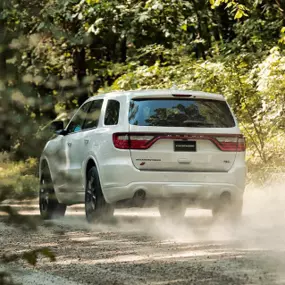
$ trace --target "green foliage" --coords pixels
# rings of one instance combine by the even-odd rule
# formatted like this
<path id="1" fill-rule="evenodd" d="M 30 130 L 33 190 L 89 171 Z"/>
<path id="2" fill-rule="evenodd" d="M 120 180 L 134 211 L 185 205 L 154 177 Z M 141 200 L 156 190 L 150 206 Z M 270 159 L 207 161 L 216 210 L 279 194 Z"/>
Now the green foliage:
<path id="1" fill-rule="evenodd" d="M 278 151 L 271 149 L 283 144 L 284 124 L 284 97 L 283 93 L 285 4 L 281 1 L 196 0 L 192 1 L 172 0 L 121 1 L 93 0 L 76 0 L 32 1 L 2 0 L 0 7 L 0 75 L 1 105 L 0 132 L 4 138 L 0 140 L 0 149 L 14 153 L 15 158 L 24 160 L 30 157 L 38 157 L 45 142 L 52 135 L 47 131 L 50 122 L 63 114 L 66 121 L 72 110 L 97 91 L 101 92 L 120 89 L 151 88 L 170 88 L 174 84 L 183 89 L 191 89 L 222 93 L 227 97 L 238 117 L 248 142 L 250 161 L 269 163 L 277 158 Z M 17 167 L 10 164 L 4 166 L 6 170 L 2 176 L 8 186 L 15 190 L 11 193 L 35 193 L 33 174 L 17 175 Z"/>
<path id="2" fill-rule="evenodd" d="M 203 60 L 198 61 L 187 57 L 181 57 L 178 63 L 169 66 L 161 64 L 158 60 L 153 66 L 140 66 L 118 78 L 113 84 L 111 89 L 128 89 L 171 88 L 174 82 L 177 88 L 185 89 L 200 90 L 209 92 L 220 93 L 225 95 L 233 108 L 241 124 L 241 127 L 247 139 L 249 168 L 250 173 L 255 172 L 258 168 L 263 170 L 263 164 L 272 169 L 283 169 L 285 158 L 285 142 L 284 129 L 285 119 L 284 112 L 285 108 L 284 85 L 284 61 L 285 57 L 277 47 L 270 52 L 268 56 L 259 61 L 252 55 L 248 53 L 237 56 L 219 57 L 205 61 Z M 265 180 L 251 175 L 250 179 L 257 182 Z"/>
<path id="3" fill-rule="evenodd" d="M 37 167 L 37 160 L 33 158 L 27 159 L 24 163 L 23 161 L 17 162 L 12 161 L 4 155 L 2 155 L 2 162 L 0 159 L 0 191 L 8 191 L 10 199 L 20 199 L 18 200 L 24 199 L 33 198 L 37 197 L 38 192 L 38 188 Z"/>
<path id="4" fill-rule="evenodd" d="M 243 17 L 248 16 L 247 11 L 249 11 L 249 9 L 244 5 L 235 1 L 231 0 L 210 0 L 211 7 L 214 9 L 218 7 L 223 3 L 226 4 L 226 8 L 229 9 L 231 9 L 231 12 L 235 14 L 234 19 L 239 19 Z"/>

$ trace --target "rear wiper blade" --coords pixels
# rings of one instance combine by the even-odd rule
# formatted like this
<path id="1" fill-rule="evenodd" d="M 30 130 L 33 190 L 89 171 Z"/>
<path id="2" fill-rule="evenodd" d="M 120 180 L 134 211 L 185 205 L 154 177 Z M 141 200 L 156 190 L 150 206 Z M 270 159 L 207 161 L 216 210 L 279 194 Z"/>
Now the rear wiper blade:
<path id="1" fill-rule="evenodd" d="M 186 120 L 182 122 L 184 123 L 183 124 L 187 125 L 196 126 L 214 126 L 214 124 L 206 122 L 194 120 Z"/>
<path id="2" fill-rule="evenodd" d="M 148 123 L 152 126 L 174 126 L 179 125 L 179 121 L 175 120 L 163 119 L 161 119 L 156 121 L 150 122 Z"/>

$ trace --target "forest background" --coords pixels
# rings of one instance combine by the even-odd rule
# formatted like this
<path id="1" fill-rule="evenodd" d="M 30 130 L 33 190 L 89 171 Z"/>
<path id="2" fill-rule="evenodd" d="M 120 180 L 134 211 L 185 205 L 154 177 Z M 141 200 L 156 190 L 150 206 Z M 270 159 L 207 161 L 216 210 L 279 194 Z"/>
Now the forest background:
<path id="1" fill-rule="evenodd" d="M 174 83 L 178 88 L 220 93 L 227 98 L 237 117 L 247 142 L 248 184 L 263 186 L 284 178 L 285 158 L 285 0 L 245 0 L 241 1 L 219 0 L 124 0 L 118 1 L 94 0 L 1 0 L 0 5 L 0 185 L 1 193 L 9 193 L 9 198 L 22 199 L 36 197 L 38 192 L 37 165 L 42 148 L 51 134 L 48 127 L 53 120 L 60 119 L 67 121 L 78 106 L 90 96 L 107 91 L 154 88 L 170 88 Z M 2 200 L 7 196 L 0 195 Z"/>

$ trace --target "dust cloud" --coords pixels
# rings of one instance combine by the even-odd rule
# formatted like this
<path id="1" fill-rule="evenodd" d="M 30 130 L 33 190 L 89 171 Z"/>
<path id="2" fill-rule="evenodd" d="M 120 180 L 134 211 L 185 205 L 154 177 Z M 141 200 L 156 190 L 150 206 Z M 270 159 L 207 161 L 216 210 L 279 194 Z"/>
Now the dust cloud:
<path id="1" fill-rule="evenodd" d="M 207 242 L 235 243 L 237 247 L 275 250 L 285 250 L 285 186 L 281 183 L 277 183 L 261 187 L 247 186 L 244 196 L 244 203 L 243 216 L 241 221 L 238 225 L 234 226 L 229 225 L 222 222 L 212 222 L 211 211 L 189 208 L 184 219 L 179 222 L 167 222 L 161 219 L 157 208 L 145 209 L 140 209 L 136 208 L 116 210 L 114 219 L 110 224 L 98 225 L 90 225 L 86 223 L 82 216 L 84 213 L 82 209 L 76 212 L 70 209 L 66 218 L 55 222 L 64 226 L 73 227 L 78 230 L 87 230 L 95 232 L 104 232 L 108 231 L 126 233 L 140 233 L 164 242 L 182 243 Z"/>
<path id="2" fill-rule="evenodd" d="M 285 195 L 283 183 L 272 183 L 263 187 L 247 187 L 244 198 L 244 210 L 241 222 L 236 227 L 219 221 L 213 222 L 211 212 L 204 210 L 188 209 L 185 218 L 178 222 L 167 222 L 161 218 L 156 208 L 146 209 L 116 209 L 114 219 L 107 224 L 90 225 L 85 220 L 83 206 L 73 206 L 68 208 L 67 214 L 64 218 L 53 221 L 49 227 L 42 226 L 35 234 L 28 232 L 24 234 L 11 227 L 0 227 L 0 241 L 7 252 L 25 249 L 29 246 L 49 246 L 56 252 L 57 261 L 50 264 L 40 260 L 37 269 L 47 271 L 55 275 L 81 282 L 83 276 L 88 284 L 93 284 L 95 274 L 99 284 L 115 284 L 114 279 L 121 284 L 170 284 L 170 281 L 176 284 L 232 284 L 236 285 L 245 284 L 285 284 L 285 222 L 284 215 Z M 25 205 L 25 213 L 38 214 L 37 205 Z"/>
<path id="3" fill-rule="evenodd" d="M 175 242 L 199 242 L 203 241 L 214 242 L 234 242 L 238 246 L 245 248 L 253 248 L 265 250 L 285 250 L 285 184 L 278 183 L 265 186 L 266 187 L 258 187 L 248 186 L 244 195 L 244 202 L 243 215 L 242 219 L 238 225 L 234 226 L 220 222 L 212 222 L 211 211 L 192 209 L 188 209 L 184 221 L 178 224 L 166 224 L 159 220 L 157 220 L 149 231 L 156 236 L 158 235 L 162 238 L 173 240 Z M 150 229 L 149 224 L 145 228 Z M 155 213 L 159 216 L 158 212 Z"/>

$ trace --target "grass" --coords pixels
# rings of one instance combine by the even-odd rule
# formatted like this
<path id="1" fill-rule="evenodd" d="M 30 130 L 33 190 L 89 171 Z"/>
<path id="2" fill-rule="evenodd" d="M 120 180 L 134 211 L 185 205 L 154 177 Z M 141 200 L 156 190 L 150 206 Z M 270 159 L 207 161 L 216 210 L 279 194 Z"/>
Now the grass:
<path id="1" fill-rule="evenodd" d="M 0 190 L 4 191 L 8 193 L 9 199 L 14 199 L 19 200 L 36 198 L 38 194 L 38 186 L 37 167 L 38 161 L 34 158 L 30 158 L 25 161 L 12 161 L 7 153 L 2 153 L 0 156 Z"/>

